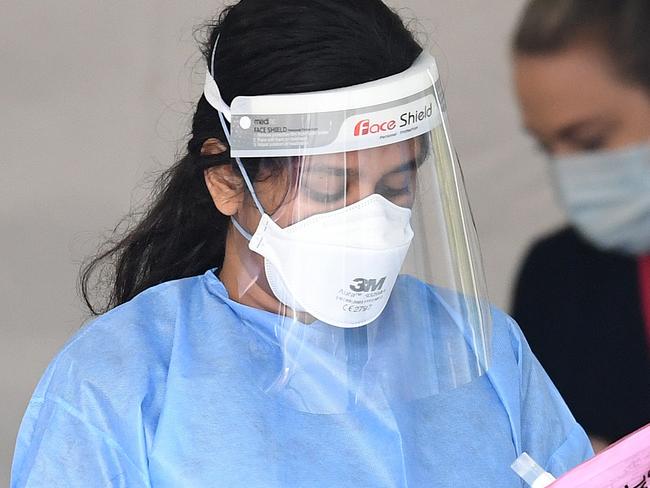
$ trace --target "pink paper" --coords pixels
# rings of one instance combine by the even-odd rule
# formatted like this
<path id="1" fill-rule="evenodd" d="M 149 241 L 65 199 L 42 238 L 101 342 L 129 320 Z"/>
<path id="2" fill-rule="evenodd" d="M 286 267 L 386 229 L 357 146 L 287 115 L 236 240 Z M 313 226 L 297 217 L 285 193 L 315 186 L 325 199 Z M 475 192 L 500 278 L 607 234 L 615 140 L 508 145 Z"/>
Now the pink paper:
<path id="1" fill-rule="evenodd" d="M 550 485 L 551 488 L 650 488 L 650 423 L 643 428 L 617 442 L 598 455 L 575 468 Z"/>

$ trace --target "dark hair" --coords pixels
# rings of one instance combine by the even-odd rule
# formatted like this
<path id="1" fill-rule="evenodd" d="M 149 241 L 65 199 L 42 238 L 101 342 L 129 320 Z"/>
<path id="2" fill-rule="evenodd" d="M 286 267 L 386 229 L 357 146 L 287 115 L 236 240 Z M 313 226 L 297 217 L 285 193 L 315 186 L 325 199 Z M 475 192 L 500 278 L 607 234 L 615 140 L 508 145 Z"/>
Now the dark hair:
<path id="1" fill-rule="evenodd" d="M 532 0 L 526 7 L 513 39 L 513 47 L 516 53 L 535 55 L 554 53 L 566 48 L 575 41 L 585 39 L 596 42 L 608 51 L 616 69 L 623 78 L 632 83 L 642 85 L 650 91 L 650 0 Z"/>
<path id="2" fill-rule="evenodd" d="M 421 52 L 421 48 L 398 15 L 379 0 L 284 0 L 277 2 L 265 0 L 242 0 L 223 11 L 215 22 L 207 26 L 207 38 L 202 47 L 204 58 L 209 63 L 215 41 L 220 36 L 215 55 L 215 79 L 227 104 L 237 96 L 317 91 L 354 85 L 386 77 L 406 70 Z M 215 138 L 225 143 L 226 139 L 218 120 L 218 114 L 202 96 L 197 104 L 186 154 L 159 178 L 149 206 L 140 215 L 140 219 L 108 243 L 106 248 L 83 267 L 80 277 L 81 293 L 91 312 L 97 314 L 128 301 L 143 290 L 166 281 L 200 274 L 223 263 L 229 220 L 216 209 L 205 184 L 203 173 L 207 167 L 229 164 L 236 168 L 227 151 L 217 156 L 202 155 L 201 150 L 206 140 Z M 243 162 L 252 178 L 256 178 L 262 160 L 249 159 Z M 91 291 L 104 290 L 103 302 L 97 305 L 91 296 Z"/>

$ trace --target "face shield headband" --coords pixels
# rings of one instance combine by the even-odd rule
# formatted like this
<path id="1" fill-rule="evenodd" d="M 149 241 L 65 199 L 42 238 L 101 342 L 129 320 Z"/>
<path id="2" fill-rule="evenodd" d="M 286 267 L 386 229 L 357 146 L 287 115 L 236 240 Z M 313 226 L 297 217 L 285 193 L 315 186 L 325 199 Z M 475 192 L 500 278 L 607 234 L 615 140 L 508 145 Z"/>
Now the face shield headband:
<path id="1" fill-rule="evenodd" d="M 235 97 L 230 107 L 223 99 L 213 75 L 215 71 L 215 56 L 218 37 L 211 55 L 211 64 L 205 78 L 204 95 L 209 104 L 218 111 L 219 119 L 230 147 L 231 156 L 235 159 L 256 206 L 264 214 L 263 210 L 240 158 L 303 156 L 357 151 L 411 139 L 428 132 L 441 123 L 441 116 L 437 107 L 442 106 L 437 91 L 433 88 L 439 81 L 438 69 L 433 57 L 424 51 L 406 71 L 386 78 L 350 87 L 307 93 Z M 314 124 L 315 114 L 320 120 Z"/>

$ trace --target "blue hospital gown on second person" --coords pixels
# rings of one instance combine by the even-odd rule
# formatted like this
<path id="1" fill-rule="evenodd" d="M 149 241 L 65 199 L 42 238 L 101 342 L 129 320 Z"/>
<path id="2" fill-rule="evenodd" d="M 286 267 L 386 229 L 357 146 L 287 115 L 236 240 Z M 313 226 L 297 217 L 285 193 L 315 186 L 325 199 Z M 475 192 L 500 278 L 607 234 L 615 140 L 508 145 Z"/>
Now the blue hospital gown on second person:
<path id="1" fill-rule="evenodd" d="M 476 487 L 521 488 L 523 484 L 509 467 L 523 450 L 557 476 L 593 455 L 587 438 L 532 353 L 515 322 L 495 309 L 491 367 L 487 375 L 455 390 L 394 405 L 385 418 L 368 418 L 356 411 L 324 415 L 289 408 L 264 393 L 250 365 L 251 345 L 241 324 L 276 320 L 272 314 L 232 302 L 217 276 L 211 270 L 204 275 L 165 283 L 150 289 L 85 326 L 73 337 L 48 367 L 29 404 L 19 432 L 12 471 L 11 488 L 177 487 L 253 487 L 284 488 L 331 487 Z M 414 279 L 399 279 L 390 301 L 409 300 L 415 287 L 425 287 Z M 424 311 L 412 298 L 407 306 L 415 316 Z M 429 302 L 427 310 L 442 314 L 442 308 Z M 438 295 L 428 292 L 431 301 Z"/>

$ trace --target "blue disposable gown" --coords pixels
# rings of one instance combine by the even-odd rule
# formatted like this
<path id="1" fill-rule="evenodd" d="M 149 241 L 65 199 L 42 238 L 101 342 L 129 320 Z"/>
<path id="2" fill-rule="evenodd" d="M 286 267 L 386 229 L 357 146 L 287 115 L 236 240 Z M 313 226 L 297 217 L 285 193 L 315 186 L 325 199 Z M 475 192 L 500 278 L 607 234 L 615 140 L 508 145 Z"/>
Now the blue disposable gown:
<path id="1" fill-rule="evenodd" d="M 29 404 L 18 435 L 11 480 L 12 488 L 59 487 L 284 487 L 522 487 L 522 483 L 509 466 L 523 450 L 557 476 L 592 455 L 589 441 L 532 353 L 516 324 L 506 315 L 494 310 L 493 355 L 490 373 L 456 390 L 393 405 L 384 418 L 366 419 L 360 411 L 321 415 L 290 408 L 264 393 L 249 360 L 252 350 L 242 321 L 263 327 L 274 315 L 232 302 L 213 271 L 202 276 L 169 282 L 150 289 L 85 326 L 59 353 L 43 376 Z M 421 312 L 416 301 L 408 305 L 413 314 Z M 400 297 L 399 282 L 393 295 Z"/>

